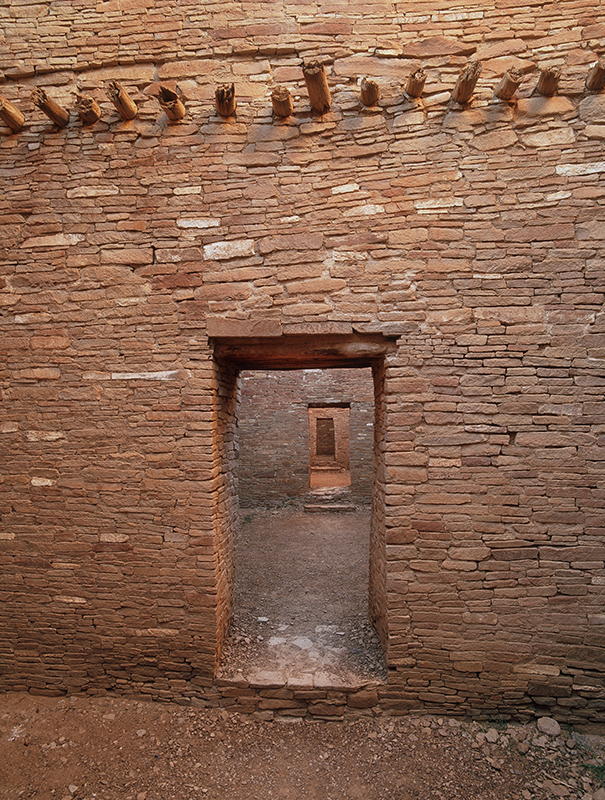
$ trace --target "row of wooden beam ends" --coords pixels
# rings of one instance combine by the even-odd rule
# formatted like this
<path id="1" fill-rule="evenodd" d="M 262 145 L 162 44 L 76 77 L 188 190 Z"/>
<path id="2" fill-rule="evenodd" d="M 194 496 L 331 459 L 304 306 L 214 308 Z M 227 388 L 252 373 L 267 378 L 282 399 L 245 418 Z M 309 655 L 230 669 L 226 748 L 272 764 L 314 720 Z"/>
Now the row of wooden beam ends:
<path id="1" fill-rule="evenodd" d="M 323 63 L 319 59 L 302 64 L 303 74 L 312 108 L 321 115 L 331 109 L 331 96 Z M 482 67 L 480 61 L 470 63 L 460 72 L 452 93 L 452 100 L 461 105 L 467 104 L 473 95 Z M 32 92 L 31 100 L 59 128 L 63 128 L 69 123 L 70 113 L 49 97 L 44 89 L 38 87 Z M 122 85 L 116 81 L 109 81 L 106 86 L 106 93 L 123 120 L 133 120 L 138 114 L 137 106 Z M 186 109 L 179 92 L 160 85 L 158 96 L 159 103 L 170 121 L 182 120 L 186 114 Z M 216 112 L 226 119 L 236 113 L 236 101 L 234 84 L 220 86 L 215 93 Z M 97 101 L 89 96 L 76 94 L 76 110 L 83 124 L 92 125 L 101 118 L 101 110 Z M 522 73 L 511 67 L 504 75 L 494 92 L 497 98 L 504 101 L 511 101 L 522 80 Z M 10 101 L 0 96 L 0 117 L 13 132 L 21 131 L 25 121 L 23 113 Z M 279 86 L 273 90 L 271 97 L 274 112 L 277 117 L 285 118 L 293 114 L 293 99 L 287 87 Z M 544 96 L 553 96 L 557 90 L 561 74 L 558 68 L 541 69 L 535 91 Z M 605 59 L 600 59 L 591 69 L 586 80 L 586 89 L 590 91 L 602 91 L 605 87 Z M 374 81 L 365 76 L 360 83 L 360 99 L 362 104 L 369 107 L 375 105 L 380 98 L 379 85 Z M 420 68 L 409 75 L 405 89 L 406 94 L 411 98 L 420 98 L 423 94 L 426 78 L 424 71 Z"/>

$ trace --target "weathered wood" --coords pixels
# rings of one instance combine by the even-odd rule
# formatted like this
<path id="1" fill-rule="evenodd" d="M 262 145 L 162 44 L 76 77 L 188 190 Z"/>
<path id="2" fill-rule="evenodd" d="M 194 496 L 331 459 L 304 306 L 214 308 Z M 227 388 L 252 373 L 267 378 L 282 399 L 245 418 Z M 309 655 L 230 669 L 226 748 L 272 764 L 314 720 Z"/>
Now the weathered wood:
<path id="1" fill-rule="evenodd" d="M 38 87 L 32 93 L 31 98 L 32 102 L 55 124 L 60 128 L 64 128 L 68 124 L 69 118 L 69 112 L 58 104 L 51 98 L 47 94 L 42 88 Z"/>
<path id="2" fill-rule="evenodd" d="M 178 94 L 174 91 L 164 86 L 160 86 L 158 97 L 160 105 L 170 120 L 175 121 L 183 119 L 186 114 L 186 109 Z"/>
<path id="3" fill-rule="evenodd" d="M 127 121 L 132 120 L 137 116 L 138 111 L 136 103 L 131 99 L 126 91 L 119 82 L 113 80 L 106 83 L 106 91 L 107 95 L 122 118 Z"/>
<path id="4" fill-rule="evenodd" d="M 591 91 L 602 91 L 605 87 L 605 59 L 600 59 L 592 68 L 586 80 L 586 88 Z"/>
<path id="5" fill-rule="evenodd" d="M 474 62 L 463 69 L 459 76 L 452 92 L 452 99 L 461 105 L 463 105 L 469 102 L 475 89 L 477 82 L 482 70 L 482 66 L 481 62 Z"/>
<path id="6" fill-rule="evenodd" d="M 0 96 L 0 117 L 12 131 L 17 132 L 21 130 L 24 124 L 25 118 L 21 111 L 8 100 Z"/>
<path id="7" fill-rule="evenodd" d="M 95 124 L 100 118 L 101 114 L 101 110 L 99 105 L 95 99 L 89 96 L 77 95 L 76 98 L 76 109 L 83 123 L 87 125 Z"/>
<path id="8" fill-rule="evenodd" d="M 271 98 L 274 112 L 276 116 L 283 118 L 293 115 L 293 102 L 290 91 L 287 87 L 279 86 L 272 91 Z"/>
<path id="9" fill-rule="evenodd" d="M 312 108 L 322 114 L 331 109 L 331 97 L 323 63 L 317 59 L 307 63 L 303 63 L 303 74 Z"/>
<path id="10" fill-rule="evenodd" d="M 366 77 L 364 77 L 361 82 L 360 91 L 360 98 L 363 105 L 368 107 L 376 104 L 380 97 L 380 90 L 378 84 L 374 81 Z"/>
<path id="11" fill-rule="evenodd" d="M 420 98 L 423 92 L 426 80 L 426 74 L 422 68 L 419 68 L 409 75 L 407 82 L 405 91 L 408 96 L 412 98 Z"/>
<path id="12" fill-rule="evenodd" d="M 538 93 L 544 96 L 550 96 L 554 95 L 557 89 L 560 78 L 560 69 L 556 67 L 544 69 L 541 71 L 536 88 Z"/>
<path id="13" fill-rule="evenodd" d="M 215 94 L 216 109 L 220 116 L 229 117 L 233 115 L 236 110 L 236 101 L 234 83 L 220 86 L 216 91 Z"/>
<path id="14" fill-rule="evenodd" d="M 522 73 L 512 66 L 505 74 L 495 90 L 495 96 L 502 100 L 510 101 L 518 88 L 522 80 Z"/>

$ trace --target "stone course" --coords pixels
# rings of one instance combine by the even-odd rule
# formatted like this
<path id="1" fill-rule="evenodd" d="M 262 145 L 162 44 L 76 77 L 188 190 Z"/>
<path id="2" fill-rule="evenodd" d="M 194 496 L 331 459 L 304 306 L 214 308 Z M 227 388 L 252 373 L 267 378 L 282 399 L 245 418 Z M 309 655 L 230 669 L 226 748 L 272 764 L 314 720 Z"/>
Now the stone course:
<path id="1" fill-rule="evenodd" d="M 604 421 L 605 94 L 583 88 L 589 69 L 605 51 L 604 1 L 478 0 L 458 6 L 438 0 L 417 3 L 299 0 L 295 3 L 169 3 L 164 0 L 25 0 L 0 8 L 0 92 L 26 115 L 20 133 L 0 125 L 1 472 L 0 477 L 0 688 L 41 692 L 139 692 L 161 700 L 239 702 L 213 683 L 232 609 L 233 533 L 237 517 L 238 399 L 240 369 L 372 367 L 375 387 L 373 520 L 370 565 L 370 610 L 383 644 L 389 677 L 376 696 L 389 712 L 540 714 L 571 722 L 605 721 L 603 597 L 605 592 Z M 291 689 L 275 687 L 234 687 L 261 693 L 264 710 L 310 701 L 318 716 L 333 716 L 375 688 Z M 332 108 L 321 116 L 311 113 L 300 62 L 322 58 L 332 94 Z M 471 102 L 462 107 L 450 99 L 457 76 L 471 59 L 484 66 Z M 140 108 L 137 119 L 124 123 L 104 93 L 107 80 L 119 80 Z M 30 100 L 36 86 L 70 111 L 69 124 L 59 131 Z M 188 115 L 170 124 L 157 103 L 158 87 L 178 84 Z M 493 89 L 510 66 L 519 68 L 524 79 L 512 103 L 495 101 Z M 75 92 L 92 95 L 101 106 L 101 121 L 84 127 L 72 107 Z M 216 87 L 235 83 L 237 113 L 223 120 L 213 107 Z M 269 93 L 279 83 L 291 89 L 294 116 L 274 119 Z M 560 67 L 559 91 L 551 98 L 535 94 L 539 69 Z M 380 85 L 381 101 L 368 109 L 359 103 L 359 82 L 366 74 Z M 403 93 L 407 76 L 421 66 L 427 74 L 424 95 L 414 100 Z"/>

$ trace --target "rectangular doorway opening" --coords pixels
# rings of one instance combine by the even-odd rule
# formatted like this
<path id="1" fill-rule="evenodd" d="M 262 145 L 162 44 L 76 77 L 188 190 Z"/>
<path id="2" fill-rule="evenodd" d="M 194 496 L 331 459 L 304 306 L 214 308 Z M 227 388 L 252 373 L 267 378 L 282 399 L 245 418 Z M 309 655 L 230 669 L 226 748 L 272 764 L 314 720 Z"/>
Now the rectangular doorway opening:
<path id="1" fill-rule="evenodd" d="M 351 486 L 350 456 L 351 420 L 350 416 L 351 402 L 337 403 L 310 403 L 308 408 L 309 420 L 309 489 L 321 491 Z M 362 457 L 361 467 L 368 471 L 373 463 L 371 450 Z M 349 387 L 346 378 L 341 388 L 346 392 Z"/>
<path id="2" fill-rule="evenodd" d="M 347 686 L 386 680 L 385 655 L 375 623 L 382 568 L 375 555 L 383 548 L 376 482 L 376 371 L 371 366 L 285 369 L 239 369 L 236 419 L 239 522 L 233 533 L 234 598 L 232 619 L 220 660 L 221 679 L 254 681 L 260 675 L 281 675 L 283 682 L 313 685 L 319 678 Z"/>

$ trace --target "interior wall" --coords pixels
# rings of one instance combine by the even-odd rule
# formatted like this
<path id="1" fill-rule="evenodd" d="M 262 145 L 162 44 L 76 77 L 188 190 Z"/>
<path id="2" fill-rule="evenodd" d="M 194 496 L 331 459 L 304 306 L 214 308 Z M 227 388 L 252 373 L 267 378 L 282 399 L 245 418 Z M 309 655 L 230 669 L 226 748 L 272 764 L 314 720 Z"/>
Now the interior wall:
<path id="1" fill-rule="evenodd" d="M 241 506 L 273 505 L 305 497 L 309 490 L 310 436 L 308 407 L 310 403 L 350 402 L 349 431 L 349 456 L 351 483 L 346 496 L 353 502 L 368 504 L 372 496 L 374 403 L 371 368 L 331 368 L 272 371 L 262 370 L 256 371 L 244 370 L 241 374 L 241 402 L 238 423 L 240 445 L 239 462 L 239 493 Z"/>

